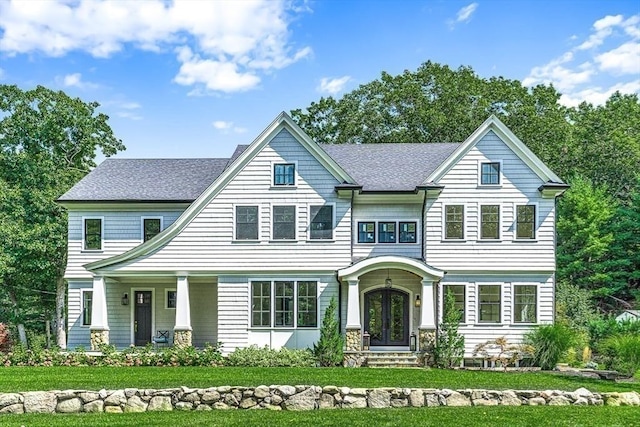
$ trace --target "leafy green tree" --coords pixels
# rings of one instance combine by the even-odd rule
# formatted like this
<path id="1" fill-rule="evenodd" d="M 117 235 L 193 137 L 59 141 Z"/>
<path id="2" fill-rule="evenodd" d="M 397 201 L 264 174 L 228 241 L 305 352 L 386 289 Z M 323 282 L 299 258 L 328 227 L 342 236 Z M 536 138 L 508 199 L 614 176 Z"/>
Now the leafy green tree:
<path id="1" fill-rule="evenodd" d="M 339 329 L 339 325 L 337 315 L 337 303 L 334 297 L 332 298 L 329 305 L 325 311 L 320 332 L 320 338 L 313 348 L 313 353 L 317 360 L 320 366 L 340 366 L 343 362 L 343 349 L 344 341 Z"/>
<path id="2" fill-rule="evenodd" d="M 601 319 L 601 315 L 597 310 L 592 297 L 592 291 L 587 289 L 583 289 L 566 281 L 560 281 L 557 283 L 555 296 L 556 302 L 556 321 L 567 325 L 571 328 L 583 334 L 588 334 L 590 324 Z"/>
<path id="3" fill-rule="evenodd" d="M 72 98 L 61 91 L 54 91 L 41 86 L 31 90 L 23 90 L 14 85 L 0 85 L 0 302 L 0 309 L 17 327 L 21 342 L 26 343 L 26 329 L 48 319 L 55 307 L 58 345 L 64 348 L 66 344 L 65 323 L 65 296 L 66 286 L 63 277 L 66 261 L 67 218 L 65 211 L 54 201 L 95 166 L 96 150 L 100 149 L 106 157 L 124 149 L 122 142 L 114 136 L 106 115 L 96 111 L 99 105 L 96 101 L 87 103 L 77 98 Z"/>
<path id="4" fill-rule="evenodd" d="M 447 292 L 444 299 L 443 316 L 443 320 L 439 326 L 439 328 L 436 345 L 434 350 L 435 362 L 438 367 L 447 368 L 451 368 L 459 366 L 464 356 L 464 336 L 457 331 L 462 318 L 462 313 L 456 306 L 455 296 L 450 292 Z"/>

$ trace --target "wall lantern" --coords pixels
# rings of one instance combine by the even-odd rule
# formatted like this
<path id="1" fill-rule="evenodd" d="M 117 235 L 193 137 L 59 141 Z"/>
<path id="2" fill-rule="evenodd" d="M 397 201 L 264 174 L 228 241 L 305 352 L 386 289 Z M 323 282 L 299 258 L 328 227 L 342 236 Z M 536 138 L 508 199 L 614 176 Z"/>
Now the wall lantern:
<path id="1" fill-rule="evenodd" d="M 362 338 L 362 347 L 363 351 L 369 351 L 370 349 L 370 334 L 366 331 L 365 331 Z"/>
<path id="2" fill-rule="evenodd" d="M 129 305 L 129 298 L 127 293 L 124 293 L 122 298 L 121 301 L 122 305 Z"/>
<path id="3" fill-rule="evenodd" d="M 420 295 L 416 295 L 415 302 L 415 307 L 421 307 L 421 300 Z"/>
<path id="4" fill-rule="evenodd" d="M 387 277 L 385 281 L 385 287 L 387 288 L 391 288 L 392 286 L 392 280 L 389 276 L 389 268 L 387 272 Z"/>
<path id="5" fill-rule="evenodd" d="M 417 348 L 417 337 L 415 333 L 416 332 L 412 332 L 410 338 L 410 351 L 415 352 Z"/>

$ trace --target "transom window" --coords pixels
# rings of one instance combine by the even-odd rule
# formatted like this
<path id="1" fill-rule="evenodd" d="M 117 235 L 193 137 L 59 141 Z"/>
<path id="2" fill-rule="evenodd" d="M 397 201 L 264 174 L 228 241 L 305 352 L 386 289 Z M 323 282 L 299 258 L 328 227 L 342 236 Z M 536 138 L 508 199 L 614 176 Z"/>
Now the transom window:
<path id="1" fill-rule="evenodd" d="M 455 302 L 455 307 L 460 311 L 461 315 L 461 322 L 465 322 L 465 285 L 445 285 L 443 288 L 443 294 L 445 298 L 449 294 L 453 295 Z M 443 300 L 443 306 L 444 304 L 444 298 Z"/>
<path id="2" fill-rule="evenodd" d="M 91 325 L 92 309 L 92 297 L 93 291 L 82 291 L 82 325 L 87 326 Z"/>
<path id="3" fill-rule="evenodd" d="M 143 218 L 143 241 L 147 241 L 154 237 L 161 232 L 161 218 Z"/>
<path id="4" fill-rule="evenodd" d="M 286 281 L 257 281 L 251 282 L 251 327 L 317 327 L 317 281 Z"/>
<path id="5" fill-rule="evenodd" d="M 102 250 L 102 218 L 85 218 L 84 221 L 84 250 Z"/>
<path id="6" fill-rule="evenodd" d="M 311 218 L 310 229 L 310 239 L 333 239 L 333 205 L 324 205 L 322 206 L 310 206 L 310 213 Z"/>
<path id="7" fill-rule="evenodd" d="M 236 240 L 258 240 L 258 206 L 236 206 Z"/>
<path id="8" fill-rule="evenodd" d="M 535 323 L 537 319 L 537 287 L 534 285 L 514 285 L 514 323 Z"/>
<path id="9" fill-rule="evenodd" d="M 358 243 L 375 243 L 375 222 L 358 222 Z"/>
<path id="10" fill-rule="evenodd" d="M 378 222 L 378 239 L 379 243 L 396 243 L 396 222 Z"/>
<path id="11" fill-rule="evenodd" d="M 486 163 L 481 163 L 481 185 L 496 185 L 500 184 L 500 162 L 490 162 Z"/>
<path id="12" fill-rule="evenodd" d="M 520 205 L 516 207 L 516 239 L 535 239 L 535 225 L 536 209 L 535 205 Z"/>
<path id="13" fill-rule="evenodd" d="M 445 211 L 445 239 L 464 239 L 464 205 L 447 205 Z"/>
<path id="14" fill-rule="evenodd" d="M 399 222 L 399 243 L 417 243 L 417 232 L 416 234 L 417 226 L 417 222 Z"/>
<path id="15" fill-rule="evenodd" d="M 479 315 L 478 321 L 481 323 L 499 323 L 501 318 L 500 314 L 501 312 L 501 285 L 479 285 L 479 305 L 478 309 Z"/>
<path id="16" fill-rule="evenodd" d="M 295 240 L 295 206 L 273 206 L 273 240 Z"/>
<path id="17" fill-rule="evenodd" d="M 497 240 L 500 236 L 499 232 L 500 230 L 500 210 L 499 205 L 482 205 L 481 208 L 481 239 L 492 239 Z"/>
<path id="18" fill-rule="evenodd" d="M 275 164 L 273 176 L 274 176 L 274 186 L 278 186 L 295 185 L 295 163 L 285 163 L 283 164 Z"/>

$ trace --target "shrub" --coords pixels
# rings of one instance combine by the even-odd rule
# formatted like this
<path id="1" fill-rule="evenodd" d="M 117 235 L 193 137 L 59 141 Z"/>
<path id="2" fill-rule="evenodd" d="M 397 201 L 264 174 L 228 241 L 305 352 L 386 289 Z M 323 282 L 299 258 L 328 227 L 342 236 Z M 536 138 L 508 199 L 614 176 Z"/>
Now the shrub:
<path id="1" fill-rule="evenodd" d="M 313 348 L 313 354 L 317 360 L 318 364 L 325 367 L 334 366 L 340 366 L 343 362 L 343 350 L 344 340 L 340 332 L 336 311 L 337 305 L 335 298 L 332 298 L 329 305 L 325 311 L 320 332 L 320 338 Z"/>
<path id="2" fill-rule="evenodd" d="M 525 343 L 532 346 L 534 350 L 533 354 L 534 364 L 541 367 L 544 370 L 550 370 L 554 369 L 567 350 L 573 346 L 576 340 L 575 332 L 567 326 L 561 323 L 545 325 L 539 326 L 534 330 L 525 336 Z"/>
<path id="3" fill-rule="evenodd" d="M 272 349 L 267 346 L 261 348 L 255 345 L 245 348 L 238 348 L 227 357 L 226 361 L 226 365 L 230 366 L 251 367 L 310 367 L 315 366 L 315 360 L 312 353 L 309 349 L 292 349 L 282 348 L 279 350 Z"/>
<path id="4" fill-rule="evenodd" d="M 11 343 L 9 327 L 5 324 L 4 323 L 0 323 L 0 352 L 8 352 L 10 349 L 12 344 Z"/>
<path id="5" fill-rule="evenodd" d="M 618 321 L 613 317 L 609 317 L 609 318 L 592 321 L 589 326 L 590 343 L 592 347 L 597 348 L 600 341 L 615 335 L 624 335 L 631 334 L 640 335 L 640 321 L 624 320 L 626 321 Z"/>
<path id="6" fill-rule="evenodd" d="M 446 293 L 443 314 L 443 320 L 440 326 L 436 344 L 434 351 L 435 362 L 436 366 L 443 368 L 451 368 L 459 366 L 464 356 L 464 336 L 458 333 L 458 328 L 462 318 L 462 313 L 456 308 L 454 295 L 450 292 Z"/>
<path id="7" fill-rule="evenodd" d="M 640 369 L 640 335 L 634 334 L 622 334 L 613 336 L 602 341 L 599 346 L 599 350 L 606 368 L 615 370 L 625 375 L 632 376 Z"/>

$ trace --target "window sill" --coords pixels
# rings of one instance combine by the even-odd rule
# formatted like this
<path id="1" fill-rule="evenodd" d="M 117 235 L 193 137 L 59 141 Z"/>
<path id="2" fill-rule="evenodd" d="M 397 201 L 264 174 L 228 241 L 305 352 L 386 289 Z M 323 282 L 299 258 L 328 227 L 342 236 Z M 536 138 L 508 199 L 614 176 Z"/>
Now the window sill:
<path id="1" fill-rule="evenodd" d="M 536 243 L 539 241 L 536 239 L 513 239 L 513 243 Z"/>
<path id="2" fill-rule="evenodd" d="M 244 240 L 239 240 L 235 239 L 237 240 L 232 240 L 232 244 L 258 244 L 262 242 L 259 240 L 248 240 L 250 239 Z"/>
<path id="3" fill-rule="evenodd" d="M 478 243 L 500 243 L 503 241 L 500 239 L 479 239 L 475 241 Z"/>
<path id="4" fill-rule="evenodd" d="M 443 239 L 442 238 L 441 243 L 466 243 L 467 240 L 465 239 Z"/>
<path id="5" fill-rule="evenodd" d="M 80 253 L 95 254 L 100 254 L 104 252 L 104 250 L 100 249 L 94 249 L 96 250 L 90 249 L 84 249 L 80 251 L 82 252 Z"/>
<path id="6" fill-rule="evenodd" d="M 503 185 L 499 184 L 478 184 L 477 187 L 477 189 L 501 189 Z"/>
<path id="7" fill-rule="evenodd" d="M 294 239 L 278 239 L 276 240 L 269 240 L 269 243 L 277 243 L 290 244 L 294 244 L 298 243 L 298 240 Z"/>
<path id="8" fill-rule="evenodd" d="M 271 185 L 270 188 L 270 190 L 297 190 L 297 185 Z"/>
<path id="9" fill-rule="evenodd" d="M 307 243 L 329 243 L 335 243 L 335 239 L 307 239 L 306 242 Z"/>

